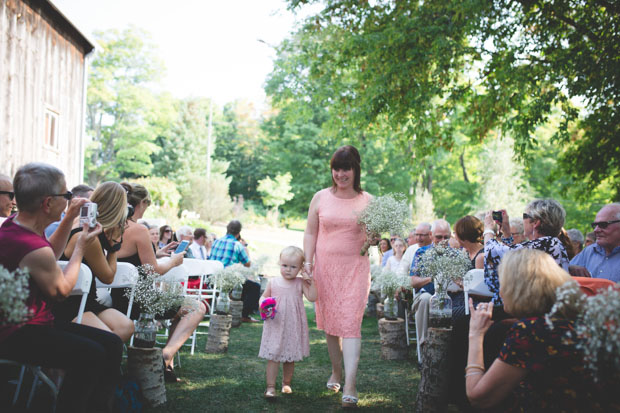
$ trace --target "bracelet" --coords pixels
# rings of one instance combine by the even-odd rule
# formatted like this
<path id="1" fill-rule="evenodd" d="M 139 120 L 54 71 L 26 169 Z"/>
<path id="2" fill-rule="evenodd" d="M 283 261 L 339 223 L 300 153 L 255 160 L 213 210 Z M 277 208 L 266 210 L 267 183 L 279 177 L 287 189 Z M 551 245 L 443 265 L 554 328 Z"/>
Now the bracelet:
<path id="1" fill-rule="evenodd" d="M 483 237 L 487 235 L 488 234 L 495 235 L 495 231 L 492 230 L 492 229 L 488 229 L 483 232 Z"/>
<path id="2" fill-rule="evenodd" d="M 465 370 L 466 374 L 468 370 L 471 369 L 475 369 L 483 371 L 485 371 L 485 370 L 484 366 L 476 364 L 470 364 L 465 367 Z"/>
<path id="3" fill-rule="evenodd" d="M 468 373 L 463 377 L 466 377 L 476 375 L 481 375 L 485 373 L 481 371 L 476 371 L 474 372 Z"/>

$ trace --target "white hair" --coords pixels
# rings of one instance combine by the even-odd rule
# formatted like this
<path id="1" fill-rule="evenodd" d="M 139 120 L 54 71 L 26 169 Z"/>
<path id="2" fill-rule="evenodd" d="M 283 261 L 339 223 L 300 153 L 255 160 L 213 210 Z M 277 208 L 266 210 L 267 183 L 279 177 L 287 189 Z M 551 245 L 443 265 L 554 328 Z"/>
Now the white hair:
<path id="1" fill-rule="evenodd" d="M 176 235 L 178 240 L 179 239 L 180 240 L 182 236 L 192 236 L 193 238 L 193 230 L 191 227 L 187 226 L 182 226 L 176 230 Z"/>
<path id="2" fill-rule="evenodd" d="M 451 227 L 449 222 L 444 219 L 436 219 L 432 224 L 431 228 L 431 232 L 434 234 L 437 229 L 440 228 L 447 229 L 448 232 L 451 232 Z"/>

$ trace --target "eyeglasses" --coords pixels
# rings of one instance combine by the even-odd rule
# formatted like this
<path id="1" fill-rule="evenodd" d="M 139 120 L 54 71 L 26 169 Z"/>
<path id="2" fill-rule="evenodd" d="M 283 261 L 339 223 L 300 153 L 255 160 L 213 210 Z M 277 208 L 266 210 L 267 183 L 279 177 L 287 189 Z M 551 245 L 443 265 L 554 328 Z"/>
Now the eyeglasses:
<path id="1" fill-rule="evenodd" d="M 7 196 L 11 199 L 9 200 L 13 200 L 15 196 L 14 192 L 8 191 L 0 191 L 0 194 L 4 194 L 9 195 Z"/>
<path id="2" fill-rule="evenodd" d="M 449 235 L 435 235 L 434 238 L 436 239 L 447 240 L 451 238 L 451 236 Z"/>
<path id="3" fill-rule="evenodd" d="M 393 237 L 389 239 L 391 240 L 389 241 L 393 241 L 397 239 L 396 237 Z"/>
<path id="4" fill-rule="evenodd" d="M 429 233 L 416 233 L 415 236 L 419 237 L 423 237 L 428 236 L 431 234 Z"/>
<path id="5" fill-rule="evenodd" d="M 609 225 L 620 222 L 620 220 L 611 220 L 613 221 L 608 221 L 594 222 L 590 224 L 592 228 L 592 229 L 596 229 L 597 226 L 602 229 L 606 229 Z"/>
<path id="6" fill-rule="evenodd" d="M 523 219 L 533 219 L 531 220 L 535 219 L 530 215 L 526 213 L 523 213 Z"/>
<path id="7" fill-rule="evenodd" d="M 65 192 L 67 193 L 59 194 L 51 194 L 47 196 L 55 196 L 53 197 L 59 196 L 64 198 L 67 200 L 71 200 L 73 197 L 73 193 L 70 191 Z"/>

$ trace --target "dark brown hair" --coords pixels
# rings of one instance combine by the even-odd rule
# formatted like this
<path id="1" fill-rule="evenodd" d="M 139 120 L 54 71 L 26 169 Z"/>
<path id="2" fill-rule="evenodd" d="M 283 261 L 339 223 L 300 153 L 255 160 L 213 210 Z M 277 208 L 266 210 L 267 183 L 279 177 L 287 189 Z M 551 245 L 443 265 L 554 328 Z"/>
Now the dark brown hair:
<path id="1" fill-rule="evenodd" d="M 135 208 L 141 201 L 145 199 L 149 199 L 150 204 L 149 192 L 143 185 L 139 184 L 133 184 L 126 182 L 121 182 L 121 184 L 125 189 L 127 193 L 127 202 Z"/>
<path id="2" fill-rule="evenodd" d="M 483 237 L 484 226 L 482 222 L 474 216 L 468 215 L 458 220 L 455 224 L 454 229 L 459 239 L 464 241 L 468 241 L 474 243 L 482 243 Z"/>
<path id="3" fill-rule="evenodd" d="M 354 182 L 353 187 L 356 192 L 361 193 L 362 191 L 360 180 L 361 180 L 361 158 L 359 152 L 354 146 L 346 145 L 337 149 L 331 158 L 330 165 L 331 170 L 354 170 Z M 333 189 L 336 189 L 336 184 L 332 176 Z"/>

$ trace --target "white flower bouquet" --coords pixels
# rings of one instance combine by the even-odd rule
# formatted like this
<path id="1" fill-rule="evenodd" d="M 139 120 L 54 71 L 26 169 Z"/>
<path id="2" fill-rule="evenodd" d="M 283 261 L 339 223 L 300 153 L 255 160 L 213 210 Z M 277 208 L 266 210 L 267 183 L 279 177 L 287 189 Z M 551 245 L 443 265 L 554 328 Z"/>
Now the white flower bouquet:
<path id="1" fill-rule="evenodd" d="M 366 231 L 367 239 L 362 248 L 360 254 L 365 255 L 370 247 L 370 243 L 372 239 L 379 236 L 383 233 L 402 233 L 409 223 L 411 214 L 404 195 L 402 194 L 387 194 L 372 199 L 363 211 L 358 214 L 358 224 L 363 225 Z"/>
<path id="2" fill-rule="evenodd" d="M 241 264 L 237 263 L 224 268 L 218 272 L 217 272 L 208 276 L 210 283 L 215 283 L 220 290 L 224 293 L 229 293 L 236 287 L 242 286 L 245 282 L 248 276 L 250 277 L 254 275 L 254 273 L 251 268 L 246 267 Z"/>
<path id="3" fill-rule="evenodd" d="M 27 269 L 22 270 L 18 269 L 12 272 L 0 265 L 0 320 L 2 320 L 2 324 L 20 324 L 28 319 L 30 312 L 26 304 L 29 294 L 29 275 Z"/>
<path id="4" fill-rule="evenodd" d="M 586 296 L 580 289 L 576 282 L 571 281 L 558 288 L 556 292 L 557 301 L 546 316 L 547 323 L 553 328 L 553 319 L 558 316 L 565 319 L 575 320 L 575 337 L 567 337 L 568 340 L 576 339 L 576 347 L 583 351 L 586 365 L 594 374 L 595 379 L 605 381 L 610 377 L 620 378 L 620 286 L 610 287 L 605 291 L 593 296 Z"/>
<path id="5" fill-rule="evenodd" d="M 379 281 L 382 274 L 382 272 L 383 268 L 379 265 L 374 264 L 370 266 L 371 284 L 371 291 L 380 292 L 381 288 L 381 285 L 379 285 Z"/>
<path id="6" fill-rule="evenodd" d="M 197 300 L 188 301 L 183 295 L 183 287 L 181 283 L 177 282 L 168 282 L 160 280 L 161 275 L 156 272 L 152 266 L 148 264 L 144 264 L 138 268 L 139 277 L 135 287 L 134 300 L 140 307 L 143 313 L 151 314 L 155 316 L 163 314 L 170 309 L 183 306 L 192 307 L 194 301 L 197 305 Z M 131 290 L 127 288 L 125 295 L 129 298 Z"/>
<path id="7" fill-rule="evenodd" d="M 422 255 L 418 264 L 418 270 L 422 277 L 431 277 L 435 287 L 438 291 L 446 291 L 450 283 L 458 280 L 462 280 L 466 274 L 471 268 L 471 261 L 465 252 L 461 250 L 455 249 L 440 243 L 434 246 L 428 250 Z"/>

